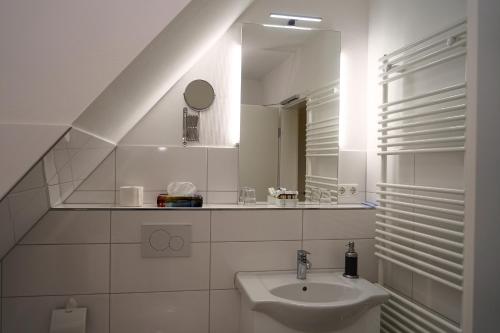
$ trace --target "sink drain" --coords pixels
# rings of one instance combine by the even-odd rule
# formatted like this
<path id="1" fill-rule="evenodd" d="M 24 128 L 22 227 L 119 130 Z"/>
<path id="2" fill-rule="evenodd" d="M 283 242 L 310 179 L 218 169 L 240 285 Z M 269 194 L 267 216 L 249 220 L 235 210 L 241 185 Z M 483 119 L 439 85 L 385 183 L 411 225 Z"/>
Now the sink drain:
<path id="1" fill-rule="evenodd" d="M 307 286 L 303 286 L 302 289 L 302 291 L 307 291 L 308 290 Z"/>

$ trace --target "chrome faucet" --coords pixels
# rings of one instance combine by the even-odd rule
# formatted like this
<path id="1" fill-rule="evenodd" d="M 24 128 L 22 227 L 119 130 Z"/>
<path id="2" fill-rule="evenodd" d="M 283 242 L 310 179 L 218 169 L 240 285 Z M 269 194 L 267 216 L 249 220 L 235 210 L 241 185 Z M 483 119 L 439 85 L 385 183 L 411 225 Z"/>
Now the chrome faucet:
<path id="1" fill-rule="evenodd" d="M 308 270 L 311 269 L 311 264 L 309 260 L 307 259 L 307 255 L 311 253 L 304 250 L 297 250 L 297 279 L 304 280 L 306 279 Z"/>

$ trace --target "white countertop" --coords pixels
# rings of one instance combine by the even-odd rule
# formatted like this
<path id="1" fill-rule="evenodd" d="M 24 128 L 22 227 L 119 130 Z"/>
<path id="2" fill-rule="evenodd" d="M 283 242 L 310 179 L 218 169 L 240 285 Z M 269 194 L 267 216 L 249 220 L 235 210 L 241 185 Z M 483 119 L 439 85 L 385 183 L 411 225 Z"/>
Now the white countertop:
<path id="1" fill-rule="evenodd" d="M 338 209 L 371 209 L 371 206 L 363 204 L 310 204 L 300 203 L 295 207 L 281 207 L 264 203 L 259 203 L 252 205 L 226 204 L 205 204 L 201 207 L 158 207 L 152 204 L 146 204 L 141 207 L 125 207 L 113 204 L 61 204 L 51 209 L 72 210 L 76 209 L 93 210 L 249 210 L 286 209 L 288 210 L 293 209 L 299 210 L 318 209 L 329 209 L 333 210 Z"/>

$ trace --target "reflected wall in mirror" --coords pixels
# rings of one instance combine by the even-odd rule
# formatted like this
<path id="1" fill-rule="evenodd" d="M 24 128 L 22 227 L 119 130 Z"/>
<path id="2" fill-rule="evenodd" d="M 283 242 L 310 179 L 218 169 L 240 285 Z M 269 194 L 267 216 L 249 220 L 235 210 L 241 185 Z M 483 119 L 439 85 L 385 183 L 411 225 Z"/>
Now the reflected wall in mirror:
<path id="1" fill-rule="evenodd" d="M 329 30 L 304 30 L 282 29 L 267 27 L 257 24 L 244 24 L 242 36 L 242 93 L 240 151 L 240 186 L 256 187 L 257 201 L 267 201 L 267 187 L 285 187 L 299 192 L 299 200 L 313 203 L 322 202 L 337 202 L 338 149 L 339 125 L 340 32 Z"/>

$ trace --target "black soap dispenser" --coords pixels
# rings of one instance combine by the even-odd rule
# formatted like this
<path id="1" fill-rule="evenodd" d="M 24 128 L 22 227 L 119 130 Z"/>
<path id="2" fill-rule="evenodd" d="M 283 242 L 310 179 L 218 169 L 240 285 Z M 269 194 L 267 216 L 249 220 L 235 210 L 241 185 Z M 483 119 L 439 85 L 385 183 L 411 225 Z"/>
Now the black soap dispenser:
<path id="1" fill-rule="evenodd" d="M 359 278 L 358 273 L 357 275 L 358 259 L 358 255 L 354 248 L 354 243 L 353 241 L 349 241 L 347 245 L 348 249 L 345 254 L 345 268 L 343 276 L 347 278 L 351 278 L 354 279 Z"/>

